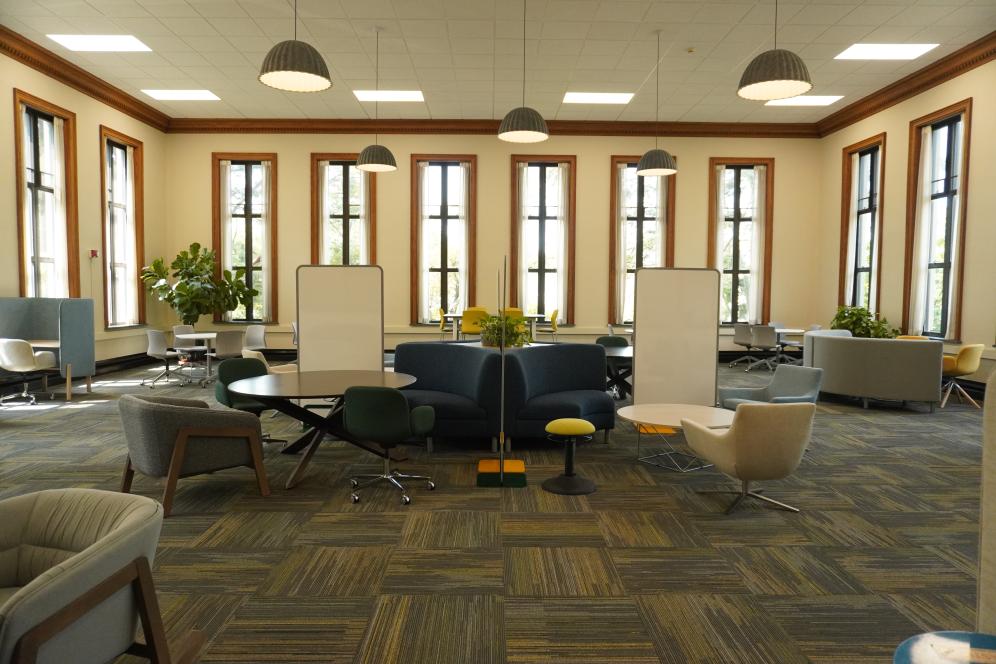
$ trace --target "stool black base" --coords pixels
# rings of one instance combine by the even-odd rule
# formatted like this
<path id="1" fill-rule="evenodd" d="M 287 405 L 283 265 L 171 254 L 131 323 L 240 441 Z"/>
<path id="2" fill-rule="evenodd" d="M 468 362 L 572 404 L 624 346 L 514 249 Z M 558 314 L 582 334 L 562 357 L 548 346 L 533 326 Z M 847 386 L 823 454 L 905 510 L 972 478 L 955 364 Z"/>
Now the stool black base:
<path id="1" fill-rule="evenodd" d="M 566 495 L 587 495 L 595 492 L 597 488 L 595 482 L 577 475 L 569 476 L 563 474 L 556 477 L 545 480 L 542 484 L 542 488 L 547 491 L 555 494 Z"/>

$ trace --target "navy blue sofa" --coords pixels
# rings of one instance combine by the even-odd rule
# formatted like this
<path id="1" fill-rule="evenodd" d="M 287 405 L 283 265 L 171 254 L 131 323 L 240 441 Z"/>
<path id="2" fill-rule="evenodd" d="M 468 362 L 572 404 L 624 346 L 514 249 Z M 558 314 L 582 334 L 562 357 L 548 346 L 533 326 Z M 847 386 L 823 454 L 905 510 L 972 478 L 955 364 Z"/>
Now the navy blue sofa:
<path id="1" fill-rule="evenodd" d="M 607 432 L 615 426 L 615 409 L 613 399 L 606 391 L 606 358 L 603 346 L 591 344 L 553 344 L 517 349 L 507 354 L 506 381 L 506 437 L 544 437 L 546 424 L 552 420 L 560 418 L 581 418 L 589 421 L 599 430 Z"/>
<path id="2" fill-rule="evenodd" d="M 432 406 L 435 411 L 434 437 L 496 437 L 499 431 L 500 356 L 496 350 L 456 343 L 436 342 L 412 342 L 399 344 L 395 349 L 394 368 L 396 372 L 413 375 L 418 380 L 403 391 L 411 407 L 423 405 Z"/>

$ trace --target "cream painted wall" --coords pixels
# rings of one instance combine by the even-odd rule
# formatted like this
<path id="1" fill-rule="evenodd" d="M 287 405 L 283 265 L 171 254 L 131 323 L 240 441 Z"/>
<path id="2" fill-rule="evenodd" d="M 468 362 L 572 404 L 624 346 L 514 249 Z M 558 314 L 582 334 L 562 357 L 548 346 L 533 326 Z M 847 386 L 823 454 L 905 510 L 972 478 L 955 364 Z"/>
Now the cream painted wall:
<path id="1" fill-rule="evenodd" d="M 105 330 L 103 319 L 103 254 L 101 230 L 100 163 L 99 128 L 102 124 L 142 141 L 144 145 L 145 197 L 145 256 L 157 255 L 163 251 L 167 228 L 164 204 L 164 179 L 165 134 L 148 126 L 7 57 L 0 57 L 0 134 L 6 155 L 0 160 L 0 231 L 0 296 L 15 296 L 19 294 L 14 158 L 14 123 L 13 90 L 17 88 L 75 113 L 77 129 L 78 200 L 81 296 L 94 298 L 97 360 L 146 351 L 146 333 L 142 328 L 111 332 Z M 161 309 L 149 304 L 149 323 L 161 324 L 164 319 Z M 89 249 L 99 249 L 101 258 L 90 260 Z"/>
<path id="2" fill-rule="evenodd" d="M 437 334 L 436 329 L 409 326 L 410 155 L 414 153 L 476 154 L 478 158 L 477 301 L 493 309 L 497 301 L 497 270 L 510 248 L 510 156 L 514 153 L 577 155 L 576 326 L 564 333 L 589 336 L 604 333 L 607 324 L 610 155 L 640 154 L 653 145 L 649 139 L 600 137 L 554 137 L 538 146 L 512 146 L 491 136 L 391 135 L 379 139 L 393 151 L 400 166 L 397 172 L 377 175 L 377 257 L 385 272 L 385 316 L 389 347 L 406 338 Z M 819 213 L 812 203 L 821 197 L 821 180 L 814 166 L 819 164 L 820 146 L 816 140 L 669 138 L 663 144 L 678 157 L 675 261 L 677 266 L 701 267 L 706 259 L 709 157 L 775 157 L 775 211 L 773 245 L 772 318 L 794 326 L 829 320 L 827 314 L 810 306 L 817 277 L 812 268 L 818 261 L 818 246 L 804 240 L 816 234 Z M 357 152 L 374 139 L 369 135 L 243 135 L 170 135 L 167 146 L 167 181 L 172 192 L 183 192 L 166 200 L 166 216 L 169 225 L 168 252 L 176 252 L 191 241 L 211 242 L 211 151 L 277 152 L 278 156 L 279 298 L 279 329 L 289 329 L 295 306 L 294 269 L 310 260 L 310 152 Z"/>
<path id="3" fill-rule="evenodd" d="M 881 313 L 898 326 L 902 319 L 904 253 L 905 249 L 907 177 L 910 121 L 970 97 L 973 101 L 968 186 L 961 342 L 987 344 L 982 372 L 972 378 L 982 380 L 996 368 L 996 351 L 991 347 L 996 336 L 996 190 L 990 181 L 996 170 L 996 62 L 990 62 L 965 74 L 820 140 L 824 189 L 818 224 L 819 244 L 822 248 L 815 293 L 818 309 L 832 311 L 837 301 L 842 153 L 844 147 L 883 132 L 887 134 L 883 228 L 882 284 Z M 948 351 L 957 352 L 957 347 L 948 347 Z"/>

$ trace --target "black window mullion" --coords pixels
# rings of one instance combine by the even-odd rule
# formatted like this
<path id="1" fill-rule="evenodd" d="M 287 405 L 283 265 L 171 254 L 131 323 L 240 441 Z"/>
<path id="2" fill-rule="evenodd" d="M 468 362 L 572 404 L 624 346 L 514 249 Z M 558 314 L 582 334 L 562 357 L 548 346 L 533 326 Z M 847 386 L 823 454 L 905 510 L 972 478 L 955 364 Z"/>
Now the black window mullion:
<path id="1" fill-rule="evenodd" d="M 440 223 L 440 268 L 428 268 L 429 272 L 440 273 L 440 304 L 439 308 L 448 309 L 448 298 L 451 285 L 449 276 L 459 274 L 460 268 L 450 268 L 448 260 L 449 229 L 448 222 L 456 217 L 449 212 L 448 191 L 449 168 L 461 168 L 460 162 L 428 162 L 429 167 L 435 166 L 440 168 L 440 184 L 441 188 L 440 197 L 440 209 L 438 215 L 429 215 L 428 219 L 438 219 Z M 436 307 L 430 307 L 432 311 Z M 453 289 L 457 286 L 452 284 Z"/>
<path id="2" fill-rule="evenodd" d="M 31 107 L 25 107 L 25 112 L 28 118 L 29 131 L 32 138 L 32 154 L 34 167 L 28 180 L 28 187 L 31 193 L 31 212 L 32 216 L 31 231 L 33 247 L 31 259 L 31 268 L 36 297 L 41 296 L 41 266 L 43 262 L 39 253 L 41 238 L 40 222 L 41 218 L 41 192 L 54 193 L 54 188 L 44 186 L 42 174 L 40 140 L 42 123 L 47 122 L 54 124 L 54 117 L 43 113 Z"/>
<path id="3" fill-rule="evenodd" d="M 945 173 L 941 185 L 941 191 L 931 194 L 931 200 L 946 199 L 944 225 L 944 254 L 941 262 L 928 262 L 927 267 L 928 273 L 933 270 L 941 270 L 942 282 L 940 324 L 938 330 L 927 330 L 926 324 L 924 334 L 945 338 L 948 332 L 947 323 L 951 303 L 949 290 L 951 282 L 953 262 L 952 258 L 953 252 L 955 210 L 954 201 L 959 192 L 952 170 L 957 158 L 957 146 L 955 140 L 955 129 L 961 121 L 961 115 L 937 123 L 932 126 L 932 133 L 947 127 L 947 142 L 945 152 Z M 930 168 L 931 164 L 924 167 Z"/>

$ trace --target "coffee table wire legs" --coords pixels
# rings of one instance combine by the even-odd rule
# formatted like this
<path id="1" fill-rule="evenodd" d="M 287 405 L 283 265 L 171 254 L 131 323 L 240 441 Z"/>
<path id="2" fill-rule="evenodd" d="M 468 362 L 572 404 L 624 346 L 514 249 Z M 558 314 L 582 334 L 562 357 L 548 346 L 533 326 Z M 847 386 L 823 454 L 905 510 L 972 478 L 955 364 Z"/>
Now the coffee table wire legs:
<path id="1" fill-rule="evenodd" d="M 712 467 L 712 465 L 693 455 L 674 448 L 668 436 L 660 432 L 655 432 L 657 436 L 664 444 L 664 450 L 647 456 L 641 456 L 641 437 L 642 433 L 640 424 L 634 423 L 637 434 L 637 447 L 636 456 L 638 461 L 646 464 L 676 472 L 684 473 L 701 470 Z"/>

